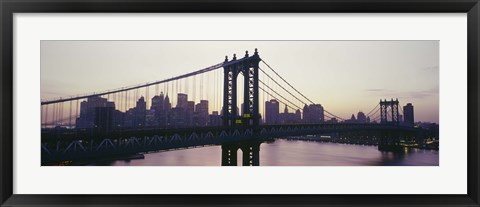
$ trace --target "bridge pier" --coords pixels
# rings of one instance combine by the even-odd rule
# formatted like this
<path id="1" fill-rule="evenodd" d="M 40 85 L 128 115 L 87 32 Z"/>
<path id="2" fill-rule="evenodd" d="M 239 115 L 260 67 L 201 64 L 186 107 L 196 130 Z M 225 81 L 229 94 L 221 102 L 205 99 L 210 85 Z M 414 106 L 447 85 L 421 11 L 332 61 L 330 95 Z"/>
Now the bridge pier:
<path id="1" fill-rule="evenodd" d="M 237 146 L 233 144 L 222 144 L 221 149 L 222 147 L 222 166 L 237 166 L 237 156 L 238 146 Z"/>
<path id="2" fill-rule="evenodd" d="M 242 146 L 241 149 L 243 153 L 242 165 L 245 166 L 259 166 L 259 161 L 260 147 L 260 143 L 249 143 L 249 144 Z"/>
<path id="3" fill-rule="evenodd" d="M 261 142 L 253 141 L 251 142 L 242 142 L 234 143 L 222 144 L 222 166 L 237 166 L 237 153 L 238 149 L 242 149 L 242 166 L 259 166 L 260 152 L 260 146 Z"/>

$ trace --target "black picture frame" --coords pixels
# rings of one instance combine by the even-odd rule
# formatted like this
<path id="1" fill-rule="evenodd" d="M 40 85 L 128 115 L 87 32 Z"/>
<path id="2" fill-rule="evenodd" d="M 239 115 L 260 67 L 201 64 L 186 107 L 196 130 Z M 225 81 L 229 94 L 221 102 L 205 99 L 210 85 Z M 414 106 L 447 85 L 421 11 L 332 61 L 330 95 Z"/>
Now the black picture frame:
<path id="1" fill-rule="evenodd" d="M 478 0 L 355 0 L 236 0 L 223 1 L 217 0 L 88 0 L 81 1 L 54 0 L 0 0 L 1 20 L 1 45 L 0 56 L 1 68 L 0 113 L 1 117 L 0 134 L 0 186 L 0 206 L 155 206 L 272 206 L 276 205 L 289 206 L 370 206 L 375 205 L 390 206 L 480 206 L 479 195 L 479 130 L 478 125 L 479 109 L 479 50 L 480 46 L 479 35 L 480 4 Z M 468 193 L 464 195 L 283 195 L 25 195 L 13 194 L 13 152 L 12 148 L 13 138 L 13 68 L 13 13 L 43 13 L 93 13 L 132 12 L 146 13 L 161 12 L 171 13 L 202 12 L 222 13 L 226 12 L 239 13 L 254 13 L 258 12 L 275 13 L 285 12 L 290 13 L 322 12 L 337 13 L 416 13 L 420 12 L 431 13 L 467 13 L 468 23 L 468 156 Z"/>

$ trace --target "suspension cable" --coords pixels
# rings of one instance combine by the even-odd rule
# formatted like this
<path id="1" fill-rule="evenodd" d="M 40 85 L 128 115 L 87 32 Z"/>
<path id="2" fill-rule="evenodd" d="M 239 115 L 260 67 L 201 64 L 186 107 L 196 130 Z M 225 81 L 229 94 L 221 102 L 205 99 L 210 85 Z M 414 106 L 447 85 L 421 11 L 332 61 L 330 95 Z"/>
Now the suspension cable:
<path id="1" fill-rule="evenodd" d="M 304 98 L 310 102 L 310 103 L 314 104 L 314 102 L 309 99 L 294 87 L 281 76 L 268 64 L 263 60 L 260 60 L 269 68 L 279 77 L 293 89 L 298 93 Z"/>
<path id="2" fill-rule="evenodd" d="M 289 108 L 295 111 L 296 111 L 296 109 L 290 106 L 274 96 L 265 90 L 261 87 L 259 85 L 259 89 L 265 92 L 275 99 L 279 101 L 281 103 L 285 105 Z M 299 109 L 301 108 L 296 108 Z"/>
<path id="3" fill-rule="evenodd" d="M 63 102 L 72 100 L 81 99 L 97 96 L 105 95 L 118 92 L 131 90 L 145 87 L 153 85 L 162 83 L 169 82 L 187 77 L 205 73 L 214 70 L 218 69 L 222 67 L 224 63 L 219 63 L 206 68 L 185 74 L 177 76 L 171 78 L 144 84 L 126 87 L 110 90 L 97 93 L 93 93 L 86 95 L 80 95 L 74 96 L 67 98 L 61 98 L 50 100 L 46 100 L 41 102 L 41 105 Z"/>
<path id="4" fill-rule="evenodd" d="M 293 97 L 304 104 L 305 104 L 309 105 L 305 102 L 304 102 L 294 95 L 289 91 L 286 89 L 275 80 L 270 76 L 262 69 L 259 66 L 259 70 L 263 73 L 275 83 L 279 86 L 285 91 L 291 95 Z"/>
<path id="5" fill-rule="evenodd" d="M 260 84 L 261 83 L 273 92 L 288 102 L 292 105 L 298 107 L 296 108 L 300 108 L 300 107 L 290 101 L 281 95 L 276 91 L 271 88 L 270 86 L 266 85 L 263 81 L 259 80 Z"/>

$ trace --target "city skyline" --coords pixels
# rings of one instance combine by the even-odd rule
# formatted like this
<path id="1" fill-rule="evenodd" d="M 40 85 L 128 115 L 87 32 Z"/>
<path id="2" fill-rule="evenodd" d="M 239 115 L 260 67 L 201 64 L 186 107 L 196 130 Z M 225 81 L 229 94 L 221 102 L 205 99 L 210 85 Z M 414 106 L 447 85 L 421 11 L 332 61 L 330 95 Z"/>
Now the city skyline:
<path id="1" fill-rule="evenodd" d="M 151 105 L 147 108 L 147 100 L 142 96 L 135 100 L 136 104 L 132 107 L 122 112 L 115 100 L 111 100 L 97 96 L 90 97 L 79 103 L 79 116 L 69 118 L 63 120 L 61 119 L 52 126 L 61 126 L 67 123 L 71 126 L 81 129 L 95 128 L 108 131 L 125 127 L 130 128 L 144 127 L 167 128 L 172 128 L 216 126 L 221 126 L 223 111 L 208 110 L 209 100 L 202 100 L 198 103 L 189 100 L 187 94 L 181 93 L 177 93 L 177 100 L 179 100 L 175 105 L 170 102 L 169 96 L 162 93 L 151 98 Z M 300 124 L 333 123 L 382 123 L 379 112 L 381 111 L 379 107 L 375 113 L 371 113 L 366 114 L 361 112 L 352 115 L 350 119 L 340 120 L 325 114 L 324 107 L 320 104 L 315 104 L 305 105 L 302 110 L 298 109 L 292 112 L 285 106 L 283 110 L 280 107 L 280 102 L 274 98 L 261 104 L 265 104 L 265 110 L 260 117 L 260 124 Z M 414 106 L 409 103 L 402 107 L 403 111 L 399 114 L 398 124 L 406 126 L 423 125 L 414 121 Z M 237 108 L 237 116 L 240 117 L 244 112 L 242 103 L 242 109 Z M 387 113 L 387 121 L 394 121 L 388 115 L 391 111 Z M 43 127 L 49 127 L 49 124 L 44 124 Z"/>
<path id="2" fill-rule="evenodd" d="M 288 78 L 291 83 L 316 103 L 320 104 L 336 115 L 348 119 L 353 114 L 357 115 L 360 110 L 366 113 L 376 105 L 380 99 L 399 98 L 402 107 L 409 103 L 415 105 L 415 121 L 438 122 L 438 41 L 313 41 L 303 42 L 247 41 L 233 42 L 229 41 L 201 42 L 189 41 L 183 42 L 125 41 L 42 41 L 42 84 L 41 88 L 42 100 L 116 88 L 126 85 L 133 85 L 167 78 L 202 68 L 222 61 L 221 57 L 228 55 L 231 59 L 234 52 L 241 58 L 247 49 L 252 53 L 254 48 L 258 48 L 261 57 L 265 60 L 283 76 Z M 220 111 L 222 96 L 221 98 L 223 70 L 219 69 L 210 77 L 206 76 L 203 81 L 207 83 L 213 78 L 212 88 L 215 94 L 203 94 L 198 88 L 196 99 L 192 99 L 196 104 L 199 100 L 212 98 L 209 107 L 209 115 L 213 111 Z M 285 70 L 298 60 L 298 71 L 309 75 L 292 75 L 292 71 Z M 365 73 L 352 73 L 352 69 L 345 71 L 339 69 L 345 66 L 345 62 L 351 65 L 350 68 L 365 69 Z M 151 96 L 162 89 L 151 87 L 149 95 L 146 95 L 147 105 L 151 106 Z M 271 97 L 265 97 L 260 102 L 260 114 L 264 111 L 264 102 Z M 396 59 L 401 59 L 386 64 L 397 70 L 381 69 L 387 62 Z M 361 50 L 368 48 L 371 57 L 365 54 L 359 57 Z M 186 92 L 196 87 L 190 85 L 177 92 Z M 283 46 L 288 48 L 281 51 L 274 51 Z M 372 80 L 368 80 L 364 74 L 368 72 Z M 130 108 L 134 103 L 130 103 L 124 110 Z M 131 68 L 138 68 L 138 71 L 132 72 Z M 88 81 L 81 81 L 86 75 Z M 330 67 L 326 67 L 324 62 L 328 62 Z M 173 90 L 167 85 L 164 89 Z M 325 55 L 331 59 L 322 59 Z M 407 62 L 400 66 L 398 62 Z M 409 68 L 410 65 L 415 65 L 414 69 Z M 126 79 L 125 72 L 130 72 Z M 301 66 L 308 60 L 305 64 L 306 69 Z M 156 69 L 160 67 L 172 69 Z M 334 77 L 349 77 L 344 79 Z M 200 57 L 192 56 L 197 53 Z M 283 110 L 284 104 L 279 107 Z M 172 83 L 170 87 L 176 87 Z M 291 113 L 296 111 L 290 109 Z"/>
<path id="3" fill-rule="evenodd" d="M 406 153 L 411 148 L 426 150 L 439 150 L 439 124 L 433 120 L 438 116 L 438 84 L 438 78 L 434 60 L 438 42 L 426 41 L 417 42 L 363 41 L 321 42 L 317 41 L 245 42 L 167 42 L 99 41 L 77 42 L 47 41 L 42 43 L 45 56 L 42 60 L 42 67 L 48 68 L 42 75 L 42 83 L 47 82 L 41 89 L 45 94 L 41 103 L 42 163 L 48 165 L 88 165 L 88 159 L 148 159 L 149 154 L 163 153 L 165 151 L 203 147 L 220 148 L 219 152 L 210 151 L 210 157 L 215 155 L 221 158 L 217 164 L 223 166 L 238 166 L 241 157 L 241 166 L 262 166 L 260 157 L 274 156 L 276 152 L 261 156 L 261 145 L 279 144 L 285 139 L 290 152 L 305 152 L 309 145 L 295 149 L 297 142 L 333 143 L 346 151 L 342 144 L 373 146 L 375 156 L 382 156 L 378 152 Z M 240 53 L 227 54 L 219 63 L 211 60 L 221 50 L 231 47 L 247 47 L 249 43 L 259 45 Z M 310 151 L 302 160 L 290 155 L 296 165 L 309 165 L 311 159 L 317 159 L 322 156 Z M 47 99 L 57 93 L 72 94 L 73 88 L 96 91 L 75 96 L 68 95 Z M 438 165 L 438 153 L 432 153 L 427 163 L 415 163 L 414 165 Z M 103 90 L 98 89 L 121 80 L 124 86 Z M 146 78 L 161 77 L 154 81 L 132 84 L 136 78 Z M 390 162 L 394 165 L 409 165 L 400 160 Z M 196 66 L 207 60 L 211 63 L 202 67 Z M 391 165 L 387 163 L 370 163 L 374 165 Z M 183 164 L 175 161 L 169 165 Z M 201 164 L 206 162 L 200 161 L 193 164 Z M 158 157 L 155 162 L 164 160 Z M 186 70 L 175 68 L 191 68 Z"/>

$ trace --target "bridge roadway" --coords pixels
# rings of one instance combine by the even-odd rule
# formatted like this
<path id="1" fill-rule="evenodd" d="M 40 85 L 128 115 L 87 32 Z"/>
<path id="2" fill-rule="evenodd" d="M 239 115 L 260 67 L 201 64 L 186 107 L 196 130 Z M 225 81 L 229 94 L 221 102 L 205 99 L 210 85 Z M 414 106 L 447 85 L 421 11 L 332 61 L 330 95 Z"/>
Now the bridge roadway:
<path id="1" fill-rule="evenodd" d="M 66 161 L 97 159 L 153 151 L 160 151 L 189 148 L 203 146 L 245 142 L 264 142 L 270 139 L 281 137 L 323 134 L 347 132 L 364 131 L 376 133 L 407 132 L 415 132 L 416 128 L 394 125 L 388 125 L 369 123 L 323 123 L 321 124 L 300 124 L 278 125 L 260 125 L 258 129 L 241 128 L 207 127 L 164 129 L 149 128 L 116 130 L 108 133 L 100 133 L 93 130 L 44 129 L 42 131 L 42 143 L 41 147 L 42 155 L 42 164 Z"/>

